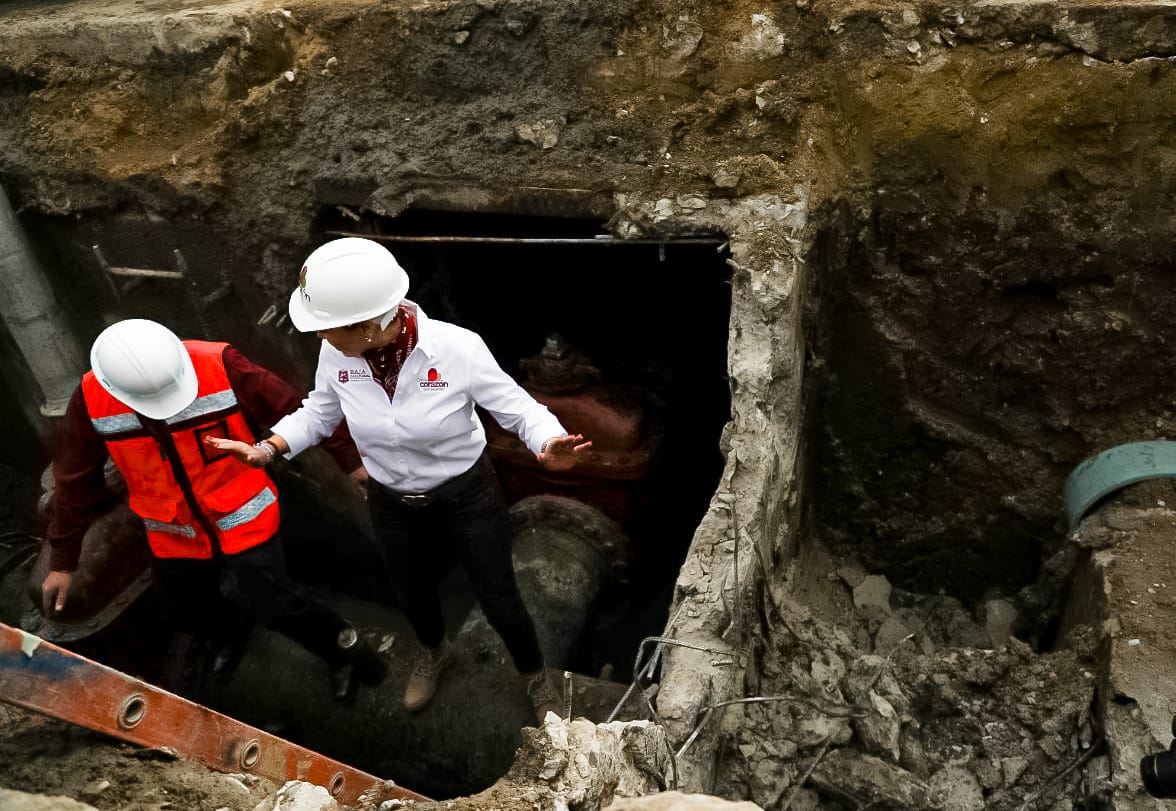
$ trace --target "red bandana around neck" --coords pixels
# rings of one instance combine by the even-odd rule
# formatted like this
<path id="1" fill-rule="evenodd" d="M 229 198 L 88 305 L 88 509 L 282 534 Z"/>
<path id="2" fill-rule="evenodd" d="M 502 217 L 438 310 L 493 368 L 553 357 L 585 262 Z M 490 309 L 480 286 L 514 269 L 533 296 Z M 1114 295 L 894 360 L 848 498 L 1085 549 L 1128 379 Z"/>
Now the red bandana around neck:
<path id="1" fill-rule="evenodd" d="M 402 328 L 396 339 L 387 346 L 366 351 L 363 355 L 372 371 L 374 380 L 382 386 L 391 403 L 395 393 L 399 373 L 405 361 L 417 344 L 417 314 L 416 305 L 409 303 L 402 303 L 399 307 L 399 317 L 402 321 Z"/>

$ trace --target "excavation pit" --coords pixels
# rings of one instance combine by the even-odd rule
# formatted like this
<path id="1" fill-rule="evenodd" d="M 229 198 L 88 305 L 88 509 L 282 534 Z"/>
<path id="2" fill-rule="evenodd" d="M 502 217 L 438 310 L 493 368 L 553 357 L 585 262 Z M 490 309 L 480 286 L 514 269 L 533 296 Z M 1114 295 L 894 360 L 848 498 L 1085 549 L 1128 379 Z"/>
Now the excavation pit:
<path id="1" fill-rule="evenodd" d="M 154 314 L 246 347 L 290 377 L 307 383 L 314 345 L 280 322 L 293 271 L 310 248 L 337 232 L 377 234 L 419 261 L 427 310 L 468 314 L 508 366 L 536 354 L 555 330 L 628 385 L 690 376 L 692 353 L 706 353 L 704 406 L 693 448 L 673 468 L 690 499 L 663 499 L 667 546 L 631 569 L 659 599 L 656 620 L 632 623 L 625 651 L 660 625 L 650 678 L 681 788 L 792 809 L 1016 807 L 1066 802 L 1090 809 L 1145 803 L 1131 759 L 1168 745 L 1154 725 L 1126 720 L 1158 699 L 1122 689 L 1125 658 L 1160 646 L 1130 607 L 1165 596 L 1140 570 L 1105 561 L 1127 549 L 1161 550 L 1167 499 L 1152 492 L 1101 505 L 1073 535 L 1062 519 L 1062 482 L 1086 456 L 1124 442 L 1165 438 L 1173 420 L 1166 349 L 1173 319 L 1167 280 L 1172 244 L 1172 12 L 1160 3 L 970 4 L 954 8 L 811 2 L 773 6 L 586 3 L 552 9 L 528 3 L 328 6 L 308 3 L 115 4 L 100 21 L 76 4 L 7 4 L 0 18 L 1 182 L 79 346 L 111 315 Z M 40 412 L 66 363 L 29 364 L 10 335 L 3 376 L 33 433 L 48 436 Z M 632 357 L 615 326 L 613 288 L 670 303 L 646 308 L 648 357 Z M 598 232 L 619 244 L 582 246 L 531 264 L 537 245 L 422 243 L 405 237 L 593 238 Z M 600 275 L 605 280 L 560 324 L 534 321 L 542 290 Z M 93 245 L 111 266 L 176 271 L 179 247 L 195 284 L 147 277 L 113 295 Z M 497 315 L 529 295 L 527 330 L 506 329 Z M 500 298 L 491 281 L 505 264 L 524 289 Z M 546 802 L 560 778 L 536 777 L 527 789 Z M 628 676 L 601 644 L 586 659 Z M 596 268 L 593 255 L 646 257 Z M 698 259 L 706 283 L 680 285 Z M 680 397 L 677 417 L 696 415 Z M 495 269 L 470 268 L 493 254 Z"/>

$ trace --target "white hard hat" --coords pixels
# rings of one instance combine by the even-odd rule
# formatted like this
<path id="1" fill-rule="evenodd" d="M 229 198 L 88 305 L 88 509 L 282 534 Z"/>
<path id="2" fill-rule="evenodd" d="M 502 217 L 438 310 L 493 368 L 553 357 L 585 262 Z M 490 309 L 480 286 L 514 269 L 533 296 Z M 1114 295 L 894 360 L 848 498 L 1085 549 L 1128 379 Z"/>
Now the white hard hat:
<path id="1" fill-rule="evenodd" d="M 390 252 L 377 242 L 363 238 L 347 237 L 327 242 L 309 255 L 300 272 L 299 285 L 290 296 L 289 313 L 295 328 L 303 332 L 313 332 L 362 322 L 390 312 L 401 302 L 408 290 L 409 283 L 407 275 Z"/>
<path id="2" fill-rule="evenodd" d="M 95 340 L 91 349 L 91 366 L 97 380 L 108 393 L 137 412 L 154 419 L 166 419 L 180 412 L 195 400 L 198 390 L 198 382 L 192 361 L 185 347 L 177 336 L 161 324 L 145 319 L 128 319 L 109 326 Z"/>

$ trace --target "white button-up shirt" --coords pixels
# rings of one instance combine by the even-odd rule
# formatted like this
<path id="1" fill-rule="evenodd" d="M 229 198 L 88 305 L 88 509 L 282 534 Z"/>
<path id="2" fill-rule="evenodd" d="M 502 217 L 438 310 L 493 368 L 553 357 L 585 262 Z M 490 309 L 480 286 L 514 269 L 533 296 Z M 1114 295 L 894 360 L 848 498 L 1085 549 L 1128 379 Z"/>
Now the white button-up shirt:
<path id="1" fill-rule="evenodd" d="M 393 400 L 375 380 L 364 357 L 348 357 L 323 340 L 321 345 L 314 388 L 298 410 L 281 419 L 271 430 L 288 442 L 291 457 L 326 438 L 345 416 L 369 477 L 401 493 L 423 493 L 470 469 L 486 448 L 485 431 L 473 408 L 480 405 L 504 428 L 517 434 L 532 452 L 539 453 L 543 441 L 567 433 L 558 420 L 501 369 L 479 335 L 447 322 L 429 320 L 418 306 L 418 342 L 400 370 Z"/>

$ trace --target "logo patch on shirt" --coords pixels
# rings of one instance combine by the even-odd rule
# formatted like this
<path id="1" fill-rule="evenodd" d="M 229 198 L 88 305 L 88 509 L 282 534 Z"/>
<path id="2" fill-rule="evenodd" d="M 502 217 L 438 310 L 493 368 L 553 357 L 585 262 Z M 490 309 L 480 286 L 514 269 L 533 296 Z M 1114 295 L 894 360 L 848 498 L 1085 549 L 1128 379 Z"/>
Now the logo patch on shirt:
<path id="1" fill-rule="evenodd" d="M 338 372 L 338 381 L 341 383 L 347 383 L 351 381 L 358 381 L 371 380 L 371 374 L 369 370 L 362 368 L 354 368 L 350 369 L 340 369 Z"/>
<path id="2" fill-rule="evenodd" d="M 433 388 L 438 389 L 447 388 L 448 382 L 442 379 L 436 368 L 429 368 L 427 375 L 427 379 L 419 381 L 419 387 L 423 389 Z"/>

